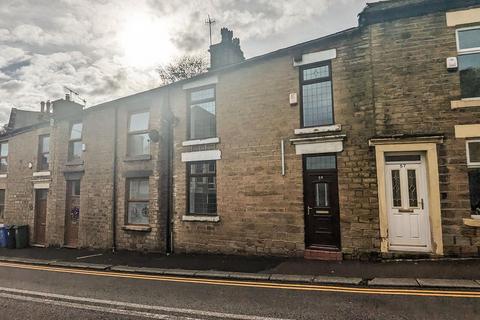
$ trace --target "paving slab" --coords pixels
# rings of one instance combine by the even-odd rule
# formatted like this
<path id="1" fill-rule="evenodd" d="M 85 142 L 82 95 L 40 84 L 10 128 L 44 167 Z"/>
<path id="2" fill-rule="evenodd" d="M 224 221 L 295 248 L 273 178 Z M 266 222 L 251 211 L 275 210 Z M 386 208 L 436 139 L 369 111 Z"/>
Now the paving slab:
<path id="1" fill-rule="evenodd" d="M 420 286 L 416 279 L 412 278 L 375 278 L 373 279 L 368 281 L 368 285 L 371 286 L 384 286 L 403 287 L 416 287 Z"/>
<path id="2" fill-rule="evenodd" d="M 298 275 L 278 274 L 272 274 L 269 280 L 273 281 L 288 282 L 294 282 L 311 283 L 313 280 L 314 276 L 312 275 Z"/>
<path id="3" fill-rule="evenodd" d="M 53 261 L 48 264 L 51 266 L 75 268 L 93 269 L 96 270 L 105 270 L 112 267 L 111 265 L 103 264 L 97 264 L 85 263 L 75 262 L 57 261 Z"/>
<path id="4" fill-rule="evenodd" d="M 197 277 L 216 278 L 220 278 L 225 279 L 229 278 L 230 274 L 229 272 L 217 271 L 211 270 L 207 270 L 205 271 L 201 271 L 195 272 L 195 276 Z"/>
<path id="5" fill-rule="evenodd" d="M 270 274 L 257 273 L 253 273 L 233 272 L 229 272 L 229 277 L 230 279 L 241 280 L 250 280 L 265 281 L 269 280 L 270 276 Z"/>
<path id="6" fill-rule="evenodd" d="M 455 279 L 417 279 L 418 283 L 423 287 L 432 287 L 455 288 L 469 288 L 480 289 L 480 284 L 473 280 Z"/>
<path id="7" fill-rule="evenodd" d="M 325 276 L 316 276 L 313 280 L 314 283 L 321 284 L 330 284 L 351 285 L 358 285 L 362 282 L 363 278 L 353 277 L 345 277 Z"/>

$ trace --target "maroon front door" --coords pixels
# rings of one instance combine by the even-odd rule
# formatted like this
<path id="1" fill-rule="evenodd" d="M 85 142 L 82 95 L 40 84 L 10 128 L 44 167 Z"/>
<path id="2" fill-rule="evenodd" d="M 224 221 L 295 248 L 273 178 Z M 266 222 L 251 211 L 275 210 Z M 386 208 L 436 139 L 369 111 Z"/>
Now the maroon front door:
<path id="1" fill-rule="evenodd" d="M 319 156 L 306 156 L 304 162 L 304 193 L 305 215 L 306 247 L 310 249 L 340 250 L 340 230 L 339 211 L 338 182 L 335 155 L 321 155 Z"/>
<path id="2" fill-rule="evenodd" d="M 66 208 L 65 219 L 65 246 L 74 248 L 78 246 L 78 235 L 80 212 L 80 180 L 68 180 L 67 183 Z"/>
<path id="3" fill-rule="evenodd" d="M 35 204 L 34 239 L 35 244 L 45 245 L 46 225 L 47 201 L 48 189 L 37 189 L 35 192 Z"/>

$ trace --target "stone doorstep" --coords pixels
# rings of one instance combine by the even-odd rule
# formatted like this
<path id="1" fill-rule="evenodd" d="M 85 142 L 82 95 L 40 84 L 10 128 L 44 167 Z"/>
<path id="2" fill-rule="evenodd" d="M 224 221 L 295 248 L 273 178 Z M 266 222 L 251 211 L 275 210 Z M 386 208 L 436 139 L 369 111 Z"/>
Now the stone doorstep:
<path id="1" fill-rule="evenodd" d="M 319 250 L 315 249 L 306 249 L 304 252 L 304 259 L 311 260 L 332 261 L 340 261 L 344 258 L 342 252 L 338 251 Z"/>

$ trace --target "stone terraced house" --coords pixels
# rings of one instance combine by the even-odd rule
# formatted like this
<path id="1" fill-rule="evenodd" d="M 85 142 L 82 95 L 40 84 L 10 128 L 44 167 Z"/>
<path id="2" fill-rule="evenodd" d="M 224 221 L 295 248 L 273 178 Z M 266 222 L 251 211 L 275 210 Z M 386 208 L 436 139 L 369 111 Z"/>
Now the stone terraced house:
<path id="1" fill-rule="evenodd" d="M 358 259 L 404 257 L 479 256 L 480 243 L 480 0 L 393 0 L 370 4 L 360 13 L 357 27 L 245 60 L 239 41 L 230 30 L 222 29 L 222 41 L 210 47 L 211 67 L 206 74 L 88 108 L 68 97 L 43 104 L 39 113 L 13 109 L 7 131 L 0 138 L 0 217 L 2 223 L 30 225 L 31 244 L 39 245 L 186 253 L 200 252 L 251 255 L 300 256 L 317 259 Z"/>

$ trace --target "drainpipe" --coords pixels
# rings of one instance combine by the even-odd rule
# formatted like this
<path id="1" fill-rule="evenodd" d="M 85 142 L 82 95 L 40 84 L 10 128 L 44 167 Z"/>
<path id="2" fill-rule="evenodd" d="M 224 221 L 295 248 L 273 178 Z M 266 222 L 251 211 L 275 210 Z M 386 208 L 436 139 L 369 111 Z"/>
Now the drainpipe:
<path id="1" fill-rule="evenodd" d="M 113 171 L 112 176 L 113 182 L 112 189 L 112 252 L 115 253 L 116 251 L 116 223 L 117 201 L 116 203 L 117 197 L 117 142 L 117 136 L 118 112 L 117 107 L 114 107 L 114 133 L 113 156 L 113 166 L 112 164 Z"/>
<path id="2" fill-rule="evenodd" d="M 173 127 L 172 123 L 174 118 L 171 111 L 170 102 L 170 89 L 167 92 L 167 105 L 165 109 L 166 115 L 166 121 L 163 122 L 166 124 L 167 134 L 166 144 L 167 158 L 167 201 L 166 228 L 166 253 L 169 254 L 174 252 L 173 243 L 173 225 L 172 221 L 173 205 L 173 142 Z"/>

